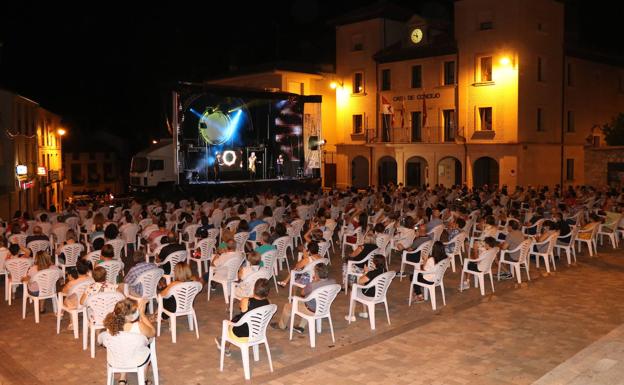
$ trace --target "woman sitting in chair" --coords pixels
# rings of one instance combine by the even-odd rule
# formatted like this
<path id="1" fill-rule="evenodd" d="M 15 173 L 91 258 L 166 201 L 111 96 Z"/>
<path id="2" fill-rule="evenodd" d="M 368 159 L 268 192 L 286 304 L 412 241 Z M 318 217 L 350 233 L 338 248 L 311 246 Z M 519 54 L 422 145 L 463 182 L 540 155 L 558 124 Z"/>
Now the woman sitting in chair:
<path id="1" fill-rule="evenodd" d="M 373 263 L 373 267 L 369 269 L 368 265 L 364 267 L 364 274 L 358 278 L 358 285 L 367 285 L 371 281 L 380 275 L 386 272 L 386 264 L 385 257 L 380 254 L 375 254 L 372 259 Z M 374 297 L 376 293 L 375 292 L 375 287 L 371 287 L 363 290 L 362 294 L 368 297 Z M 357 314 L 362 318 L 368 318 L 368 314 L 366 306 L 362 304 L 364 311 Z M 351 322 L 355 321 L 355 315 L 351 320 Z M 345 319 L 349 320 L 348 314 Z"/>
<path id="2" fill-rule="evenodd" d="M 114 338 L 123 338 L 126 333 L 145 336 L 144 339 L 135 338 L 124 340 L 124 344 L 132 343 L 137 344 L 132 348 L 133 353 L 131 357 L 127 357 L 132 364 L 138 367 L 143 367 L 147 370 L 150 357 L 149 339 L 155 336 L 155 329 L 149 320 L 145 313 L 146 300 L 142 300 L 138 303 L 134 300 L 127 298 L 118 302 L 115 306 L 114 310 L 106 316 L 103 322 L 106 329 L 106 333 L 101 333 L 97 341 L 108 348 Z M 121 373 L 118 385 L 127 385 L 126 373 Z"/>
<path id="3" fill-rule="evenodd" d="M 312 241 L 307 245 L 307 249 L 303 253 L 303 257 L 298 261 L 293 270 L 301 270 L 310 263 L 314 261 L 318 260 L 322 258 L 319 254 L 319 246 L 317 242 Z M 299 274 L 296 279 L 297 283 L 305 285 L 311 281 L 311 277 L 307 274 Z M 290 278 L 290 274 L 284 280 L 277 282 L 281 287 L 285 287 L 289 284 Z"/>
<path id="4" fill-rule="evenodd" d="M 34 263 L 28 270 L 26 276 L 22 278 L 22 282 L 27 282 L 27 289 L 29 293 L 34 296 L 39 296 L 39 288 L 37 283 L 31 279 L 39 272 L 49 269 L 55 270 L 59 270 L 57 266 L 52 263 L 49 253 L 45 249 L 37 252 L 35 256 Z M 42 314 L 45 310 L 45 303 L 41 310 Z"/>
<path id="5" fill-rule="evenodd" d="M 257 308 L 270 304 L 268 297 L 270 290 L 269 281 L 266 279 L 258 279 L 254 286 L 253 296 L 248 298 L 243 298 L 240 302 L 240 307 L 241 313 L 233 317 L 231 322 L 236 323 L 248 312 Z M 229 338 L 242 342 L 246 341 L 249 336 L 248 324 L 244 324 L 236 327 L 229 327 L 228 332 Z M 226 342 L 225 349 L 225 356 L 229 357 L 231 353 L 229 348 L 230 344 Z M 214 338 L 218 349 L 220 349 L 221 345 L 219 338 Z"/>
<path id="6" fill-rule="evenodd" d="M 420 262 L 420 270 L 427 271 L 432 271 L 438 263 L 444 261 L 447 257 L 443 243 L 437 240 L 433 245 L 430 255 Z M 417 280 L 418 282 L 430 285 L 432 284 L 435 278 L 435 274 L 426 274 L 418 273 Z M 424 302 L 424 299 L 421 286 L 417 285 L 413 285 L 414 289 L 414 301 L 417 303 Z"/>
<path id="7" fill-rule="evenodd" d="M 177 307 L 175 296 L 169 295 L 169 292 L 172 288 L 181 283 L 195 281 L 200 281 L 193 275 L 189 264 L 185 262 L 180 262 L 175 265 L 174 272 L 175 280 L 165 287 L 160 293 L 163 298 L 163 305 L 164 309 L 170 312 L 175 312 Z M 162 319 L 166 320 L 170 317 L 166 313 L 162 313 Z"/>

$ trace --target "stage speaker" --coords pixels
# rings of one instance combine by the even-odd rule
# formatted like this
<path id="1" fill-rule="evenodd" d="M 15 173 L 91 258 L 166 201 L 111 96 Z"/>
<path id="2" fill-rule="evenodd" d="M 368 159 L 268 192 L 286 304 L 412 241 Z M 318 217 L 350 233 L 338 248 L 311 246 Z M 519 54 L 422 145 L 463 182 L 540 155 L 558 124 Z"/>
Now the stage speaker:
<path id="1" fill-rule="evenodd" d="M 309 149 L 314 151 L 318 150 L 319 146 L 319 137 L 315 135 L 311 136 L 310 135 L 308 142 L 308 147 Z"/>

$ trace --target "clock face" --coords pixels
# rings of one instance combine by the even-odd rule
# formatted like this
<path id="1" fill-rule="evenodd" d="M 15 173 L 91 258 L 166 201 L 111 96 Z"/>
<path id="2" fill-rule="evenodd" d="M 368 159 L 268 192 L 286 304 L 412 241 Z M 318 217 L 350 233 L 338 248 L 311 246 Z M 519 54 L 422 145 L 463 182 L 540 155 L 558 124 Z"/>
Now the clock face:
<path id="1" fill-rule="evenodd" d="M 417 44 L 421 41 L 423 37 L 423 33 L 421 29 L 419 28 L 415 28 L 411 33 L 411 41 L 416 44 Z"/>

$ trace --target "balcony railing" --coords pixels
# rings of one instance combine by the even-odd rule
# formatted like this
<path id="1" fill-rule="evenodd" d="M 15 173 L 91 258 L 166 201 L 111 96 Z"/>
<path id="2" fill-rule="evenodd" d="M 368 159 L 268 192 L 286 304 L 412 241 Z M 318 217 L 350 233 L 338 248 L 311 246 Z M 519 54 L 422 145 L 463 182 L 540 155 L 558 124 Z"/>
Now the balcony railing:
<path id="1" fill-rule="evenodd" d="M 402 128 L 398 127 L 394 127 L 388 130 L 388 132 L 384 133 L 382 128 L 375 129 L 373 128 L 366 130 L 366 142 L 371 144 L 380 143 L 454 143 L 454 138 L 444 138 L 444 127 L 440 126 L 427 126 L 429 127 L 422 128 L 419 136 L 412 132 L 412 127 L 406 127 Z"/>

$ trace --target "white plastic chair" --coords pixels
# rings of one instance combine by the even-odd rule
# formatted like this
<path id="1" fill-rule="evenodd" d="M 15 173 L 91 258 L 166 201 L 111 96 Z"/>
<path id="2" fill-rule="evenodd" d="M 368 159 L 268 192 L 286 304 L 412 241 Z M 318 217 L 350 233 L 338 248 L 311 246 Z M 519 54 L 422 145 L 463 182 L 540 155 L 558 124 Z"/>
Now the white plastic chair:
<path id="1" fill-rule="evenodd" d="M 121 236 L 125 243 L 125 255 L 128 256 L 128 250 L 127 248 L 129 244 L 133 244 L 133 250 L 137 251 L 138 245 L 137 236 L 140 230 L 139 224 L 131 223 L 124 227 L 121 232 Z"/>
<path id="2" fill-rule="evenodd" d="M 207 299 L 209 302 L 211 295 L 211 291 L 210 289 L 213 281 L 214 282 L 221 284 L 223 288 L 225 303 L 228 305 L 232 284 L 237 278 L 237 273 L 244 259 L 244 255 L 237 253 L 238 255 L 229 257 L 229 258 L 224 264 L 217 266 L 212 266 L 209 272 L 209 278 L 207 288 Z"/>
<path id="3" fill-rule="evenodd" d="M 501 250 L 497 275 L 498 280 L 500 280 L 500 271 L 501 265 L 506 264 L 510 266 L 511 272 L 516 278 L 519 285 L 521 282 L 521 268 L 524 267 L 526 272 L 527 278 L 530 282 L 531 279 L 529 271 L 530 263 L 529 265 L 528 256 L 533 244 L 533 239 L 529 238 L 520 243 L 515 249 L 509 250 Z M 506 257 L 506 255 L 515 253 L 518 252 L 519 256 L 517 261 L 513 261 L 512 259 Z"/>
<path id="4" fill-rule="evenodd" d="M 453 244 L 453 248 L 451 252 L 446 254 L 450 260 L 452 271 L 455 272 L 456 270 L 455 257 L 459 257 L 460 264 L 463 264 L 463 258 L 462 251 L 467 235 L 464 231 L 461 231 L 457 234 L 447 242 L 444 243 L 444 246 L 448 246 L 449 244 Z"/>
<path id="5" fill-rule="evenodd" d="M 251 238 L 251 234 L 255 234 L 254 240 L 250 240 L 250 239 L 246 240 L 251 244 L 252 249 L 256 248 L 259 242 L 263 232 L 267 231 L 269 224 L 267 223 L 261 223 L 254 227 L 254 229 L 250 232 L 250 236 Z"/>
<path id="6" fill-rule="evenodd" d="M 314 260 L 310 262 L 306 265 L 300 270 L 290 270 L 289 289 L 289 296 L 288 298 L 289 302 L 292 302 L 293 294 L 293 287 L 305 288 L 305 285 L 300 283 L 296 282 L 296 276 L 306 274 L 310 276 L 310 280 L 312 279 L 316 265 L 321 264 L 329 264 L 329 260 L 324 258 Z"/>
<path id="7" fill-rule="evenodd" d="M 411 262 L 407 260 L 407 256 L 411 254 L 415 254 L 420 252 L 420 261 L 422 261 L 427 258 L 430 254 L 433 246 L 433 241 L 429 240 L 424 242 L 413 251 L 403 250 L 402 257 L 400 269 L 400 280 L 401 282 L 404 275 L 404 271 L 405 265 L 409 265 L 413 266 L 414 270 L 420 269 L 420 262 Z"/>
<path id="8" fill-rule="evenodd" d="M 491 270 L 491 266 L 498 253 L 499 249 L 496 247 L 491 249 L 486 250 L 480 255 L 478 259 L 473 259 L 465 258 L 461 275 L 460 286 L 460 291 L 463 291 L 464 274 L 469 274 L 474 276 L 475 285 L 480 286 L 481 295 L 485 296 L 484 279 L 485 274 L 489 274 L 491 283 L 492 291 L 495 292 L 494 285 L 493 275 Z M 486 269 L 478 272 L 468 269 L 468 265 L 471 261 L 478 264 L 483 261 Z"/>
<path id="9" fill-rule="evenodd" d="M 124 266 L 123 262 L 115 260 L 111 260 L 109 261 L 105 261 L 97 265 L 103 267 L 106 271 L 106 281 L 111 284 L 117 284 L 118 274 L 123 270 Z"/>
<path id="10" fill-rule="evenodd" d="M 101 252 L 100 250 L 96 250 L 87 254 L 85 257 L 92 265 L 94 267 L 96 266 L 101 257 Z"/>
<path id="11" fill-rule="evenodd" d="M 434 227 L 431 231 L 427 233 L 433 241 L 434 242 L 439 241 L 442 234 L 444 230 L 444 225 L 442 224 Z"/>
<path id="12" fill-rule="evenodd" d="M 524 226 L 522 227 L 522 231 L 525 236 L 530 235 L 530 230 L 535 229 L 535 233 L 534 231 L 532 235 L 539 234 L 541 233 L 542 226 L 545 221 L 545 219 L 538 219 L 533 225 L 529 226 Z"/>
<path id="13" fill-rule="evenodd" d="M 351 246 L 352 248 L 356 248 L 364 242 L 363 237 L 363 231 L 360 226 L 352 232 L 343 231 L 341 251 L 341 255 L 344 259 L 345 253 L 345 246 Z M 348 242 L 346 238 L 351 236 L 355 236 L 355 242 Z"/>
<path id="14" fill-rule="evenodd" d="M 45 240 L 36 240 L 28 243 L 26 247 L 31 250 L 32 254 L 30 254 L 34 256 L 40 251 L 50 251 L 51 249 L 50 242 Z"/>
<path id="15" fill-rule="evenodd" d="M 307 320 L 311 347 L 315 349 L 316 335 L 316 329 L 321 333 L 321 324 L 323 319 L 328 318 L 332 340 L 335 343 L 334 333 L 330 310 L 331 306 L 337 295 L 342 290 L 339 284 L 333 284 L 320 287 L 304 298 L 297 296 L 293 297 L 293 302 L 290 320 L 290 340 L 292 340 L 295 315 L 297 315 Z M 298 309 L 300 303 L 304 304 L 315 299 L 315 310 L 314 315 L 310 315 L 300 312 Z"/>
<path id="16" fill-rule="evenodd" d="M 375 330 L 375 305 L 379 303 L 383 303 L 385 307 L 388 324 L 391 324 L 389 316 L 387 297 L 387 292 L 390 285 L 396 274 L 394 271 L 389 271 L 378 276 L 365 285 L 354 284 L 351 293 L 349 309 L 349 325 L 353 317 L 355 302 L 359 302 L 368 307 L 368 314 L 371 330 Z M 375 297 L 370 297 L 364 295 L 362 291 L 375 286 Z"/>
<path id="17" fill-rule="evenodd" d="M 249 380 L 251 378 L 249 356 L 249 348 L 253 348 L 254 361 L 259 361 L 259 345 L 264 344 L 266 349 L 269 362 L 270 371 L 273 372 L 273 368 L 270 350 L 266 336 L 266 329 L 271 319 L 277 310 L 277 305 L 271 304 L 265 306 L 259 307 L 246 313 L 238 322 L 234 323 L 228 320 L 223 320 L 222 327 L 222 333 L 220 351 L 220 371 L 223 371 L 225 348 L 225 343 L 230 342 L 231 344 L 240 348 L 243 364 L 245 379 Z M 243 325 L 247 323 L 249 331 L 249 337 L 244 341 L 229 338 L 229 328 Z"/>
<path id="18" fill-rule="evenodd" d="M 558 233 L 554 233 L 545 240 L 541 242 L 534 242 L 532 248 L 530 249 L 529 256 L 535 256 L 536 260 L 536 267 L 539 268 L 540 266 L 540 258 L 543 258 L 546 269 L 549 274 L 550 270 L 550 266 L 549 261 L 552 261 L 553 269 L 556 270 L 556 266 L 554 256 L 554 246 L 558 237 Z M 541 252 L 536 250 L 539 246 L 546 245 L 546 251 Z"/>
<path id="19" fill-rule="evenodd" d="M 200 257 L 195 257 L 192 250 L 189 255 L 189 260 L 197 264 L 197 269 L 199 277 L 203 276 L 202 275 L 202 264 L 203 266 L 203 270 L 208 271 L 209 264 L 215 249 L 216 243 L 216 239 L 210 238 L 205 238 L 196 243 L 194 247 L 195 248 L 200 250 Z"/>
<path id="20" fill-rule="evenodd" d="M 176 277 L 174 275 L 175 267 L 178 263 L 186 261 L 188 254 L 188 250 L 182 250 L 180 251 L 176 251 L 171 253 L 166 257 L 164 261 L 156 265 L 162 266 L 168 263 L 170 264 L 170 273 L 163 276 L 168 284 Z"/>
<path id="21" fill-rule="evenodd" d="M 61 320 L 63 316 L 63 312 L 67 312 L 70 314 L 72 321 L 74 338 L 78 340 L 80 327 L 79 320 L 79 315 L 84 315 L 84 306 L 80 304 L 80 299 L 86 290 L 94 281 L 92 279 L 88 279 L 73 287 L 67 294 L 60 292 L 58 294 L 58 312 L 56 313 L 57 319 L 57 324 L 56 333 L 60 334 L 60 328 Z M 76 297 L 76 307 L 72 308 L 66 307 L 64 303 L 64 297 L 71 297 L 72 295 Z"/>
<path id="22" fill-rule="evenodd" d="M 577 234 L 576 240 L 577 244 L 577 251 L 581 253 L 581 246 L 583 243 L 587 245 L 590 256 L 592 258 L 595 252 L 597 255 L 597 243 L 596 239 L 599 225 L 595 224 L 592 228 L 584 230 L 580 229 Z M 591 234 L 589 239 L 585 239 L 581 237 L 581 234 L 587 234 L 587 233 Z"/>
<path id="23" fill-rule="evenodd" d="M 44 301 L 47 299 L 51 299 L 53 304 L 54 313 L 57 313 L 57 298 L 56 283 L 61 277 L 60 270 L 54 268 L 50 268 L 37 272 L 30 280 L 38 283 L 38 295 L 34 295 L 30 294 L 27 288 L 27 282 L 23 282 L 23 299 L 22 318 L 25 319 L 27 307 L 27 299 L 34 303 L 35 322 L 39 324 L 39 307 L 40 309 L 39 301 Z"/>
<path id="24" fill-rule="evenodd" d="M 345 271 L 343 284 L 345 291 L 346 296 L 348 292 L 348 288 L 349 278 L 352 276 L 356 277 L 356 279 L 363 275 L 363 272 L 355 265 L 362 265 L 360 264 L 368 265 L 369 269 L 372 265 L 372 259 L 374 255 L 379 254 L 379 249 L 375 249 L 369 253 L 366 257 L 359 261 L 347 261 L 346 269 Z"/>
<path id="25" fill-rule="evenodd" d="M 5 300 L 8 301 L 10 307 L 12 304 L 12 295 L 14 291 L 18 286 L 22 285 L 22 278 L 26 276 L 28 270 L 32 264 L 32 259 L 28 258 L 15 258 L 8 260 L 5 264 L 5 268 L 8 274 L 5 278 Z"/>
<path id="26" fill-rule="evenodd" d="M 619 242 L 616 231 L 619 221 L 619 217 L 609 222 L 607 222 L 598 226 L 597 234 L 595 235 L 599 238 L 601 246 L 603 245 L 605 235 L 611 242 L 612 248 L 615 249 L 619 246 Z"/>
<path id="27" fill-rule="evenodd" d="M 126 243 L 124 239 L 118 238 L 117 239 L 113 239 L 109 240 L 104 244 L 112 245 L 114 252 L 114 258 L 118 260 L 122 260 L 122 251 L 126 249 Z"/>
<path id="28" fill-rule="evenodd" d="M 137 283 L 140 283 L 142 293 L 140 297 L 131 295 L 128 284 L 124 285 L 124 295 L 129 298 L 139 301 L 141 298 L 148 301 L 150 313 L 154 314 L 153 300 L 157 300 L 158 293 L 157 292 L 157 286 L 164 273 L 163 269 L 157 268 L 159 269 L 152 269 L 144 272 L 137 277 Z"/>
<path id="29" fill-rule="evenodd" d="M 571 230 L 570 234 L 563 236 L 558 236 L 556 242 L 554 246 L 557 251 L 557 255 L 560 255 L 560 251 L 564 250 L 566 254 L 568 265 L 569 267 L 571 264 L 571 260 L 573 256 L 575 264 L 577 261 L 576 256 L 576 252 L 574 246 L 576 242 L 576 238 L 579 231 L 578 226 L 574 226 Z M 569 241 L 567 243 L 562 241 L 563 238 L 569 238 Z"/>
<path id="30" fill-rule="evenodd" d="M 229 308 L 230 320 L 233 316 L 233 305 L 235 300 L 240 300 L 246 297 L 252 297 L 255 284 L 258 279 L 265 279 L 269 280 L 272 276 L 272 272 L 267 269 L 263 267 L 257 271 L 248 275 L 243 281 L 233 284 L 230 295 Z"/>
<path id="31" fill-rule="evenodd" d="M 21 233 L 17 234 L 13 234 L 8 238 L 9 244 L 17 244 L 21 247 L 26 247 L 26 242 L 27 234 Z"/>
<path id="32" fill-rule="evenodd" d="M 273 242 L 273 246 L 275 246 L 277 251 L 276 260 L 278 269 L 282 269 L 282 263 L 285 262 L 288 270 L 290 272 L 289 264 L 287 256 L 287 247 L 290 240 L 290 236 L 284 236 L 277 239 Z"/>
<path id="33" fill-rule="evenodd" d="M 107 335 L 103 340 L 103 344 L 107 350 L 107 385 L 114 385 L 114 373 L 137 373 L 137 381 L 139 385 L 145 385 L 145 366 L 151 363 L 153 376 L 153 381 L 154 385 L 159 385 L 159 380 L 157 359 L 155 343 L 155 339 L 148 340 L 144 335 L 136 333 L 132 333 L 121 331 L 116 336 Z M 133 357 L 135 347 L 141 344 L 148 344 L 150 351 L 149 360 L 144 364 L 136 367 L 136 363 L 129 361 L 129 357 Z"/>
<path id="34" fill-rule="evenodd" d="M 413 286 L 417 285 L 424 288 L 424 296 L 426 301 L 430 293 L 431 301 L 431 305 L 434 312 L 437 308 L 436 295 L 435 288 L 440 286 L 443 302 L 446 306 L 445 298 L 444 283 L 443 284 L 444 275 L 450 264 L 451 261 L 448 257 L 436 264 L 433 269 L 429 271 L 415 270 L 410 287 L 409 299 L 408 300 L 408 305 L 411 306 L 413 291 Z M 429 274 L 434 274 L 434 279 L 431 285 L 418 281 L 418 274 L 428 275 Z"/>
<path id="35" fill-rule="evenodd" d="M 305 220 L 303 219 L 299 219 L 292 221 L 289 228 L 289 235 L 292 237 L 293 241 L 293 246 L 295 249 L 298 245 L 303 243 L 303 240 L 301 234 L 303 228 L 305 224 Z"/>
<path id="36" fill-rule="evenodd" d="M 64 263 L 60 263 L 58 259 L 59 255 L 55 255 L 55 264 L 60 267 L 63 273 L 62 277 L 64 281 L 66 270 L 66 268 L 71 267 L 75 267 L 78 259 L 80 255 L 84 248 L 81 243 L 75 243 L 71 244 L 67 244 L 62 247 L 60 252 L 64 254 L 65 258 Z"/>
<path id="37" fill-rule="evenodd" d="M 241 252 L 245 252 L 245 245 L 249 237 L 249 233 L 247 232 L 239 232 L 234 235 L 234 240 L 236 244 L 236 251 Z"/>
<path id="38" fill-rule="evenodd" d="M 91 358 L 95 358 L 95 353 L 96 331 L 104 328 L 103 322 L 105 317 L 114 310 L 114 308 L 117 303 L 125 298 L 123 294 L 116 292 L 107 292 L 91 295 L 86 301 L 84 305 L 85 309 L 85 315 L 83 318 L 83 350 L 87 350 L 87 345 L 88 335 L 90 338 Z"/>
<path id="39" fill-rule="evenodd" d="M 180 316 L 188 316 L 189 327 L 191 331 L 195 330 L 197 339 L 199 339 L 199 333 L 197 319 L 193 305 L 194 299 L 201 290 L 203 286 L 198 282 L 183 282 L 177 284 L 171 288 L 168 294 L 176 299 L 176 312 L 170 312 L 163 307 L 163 297 L 158 294 L 158 307 L 157 330 L 157 336 L 160 336 L 162 317 L 163 313 L 169 315 L 171 333 L 172 335 L 172 342 L 176 344 L 176 318 Z M 210 291 L 209 286 L 207 291 Z"/>
<path id="40" fill-rule="evenodd" d="M 261 258 L 263 263 L 263 267 L 271 273 L 271 275 L 268 279 L 273 278 L 276 292 L 279 292 L 277 281 L 277 265 L 276 267 L 277 250 L 270 250 L 261 254 Z"/>

